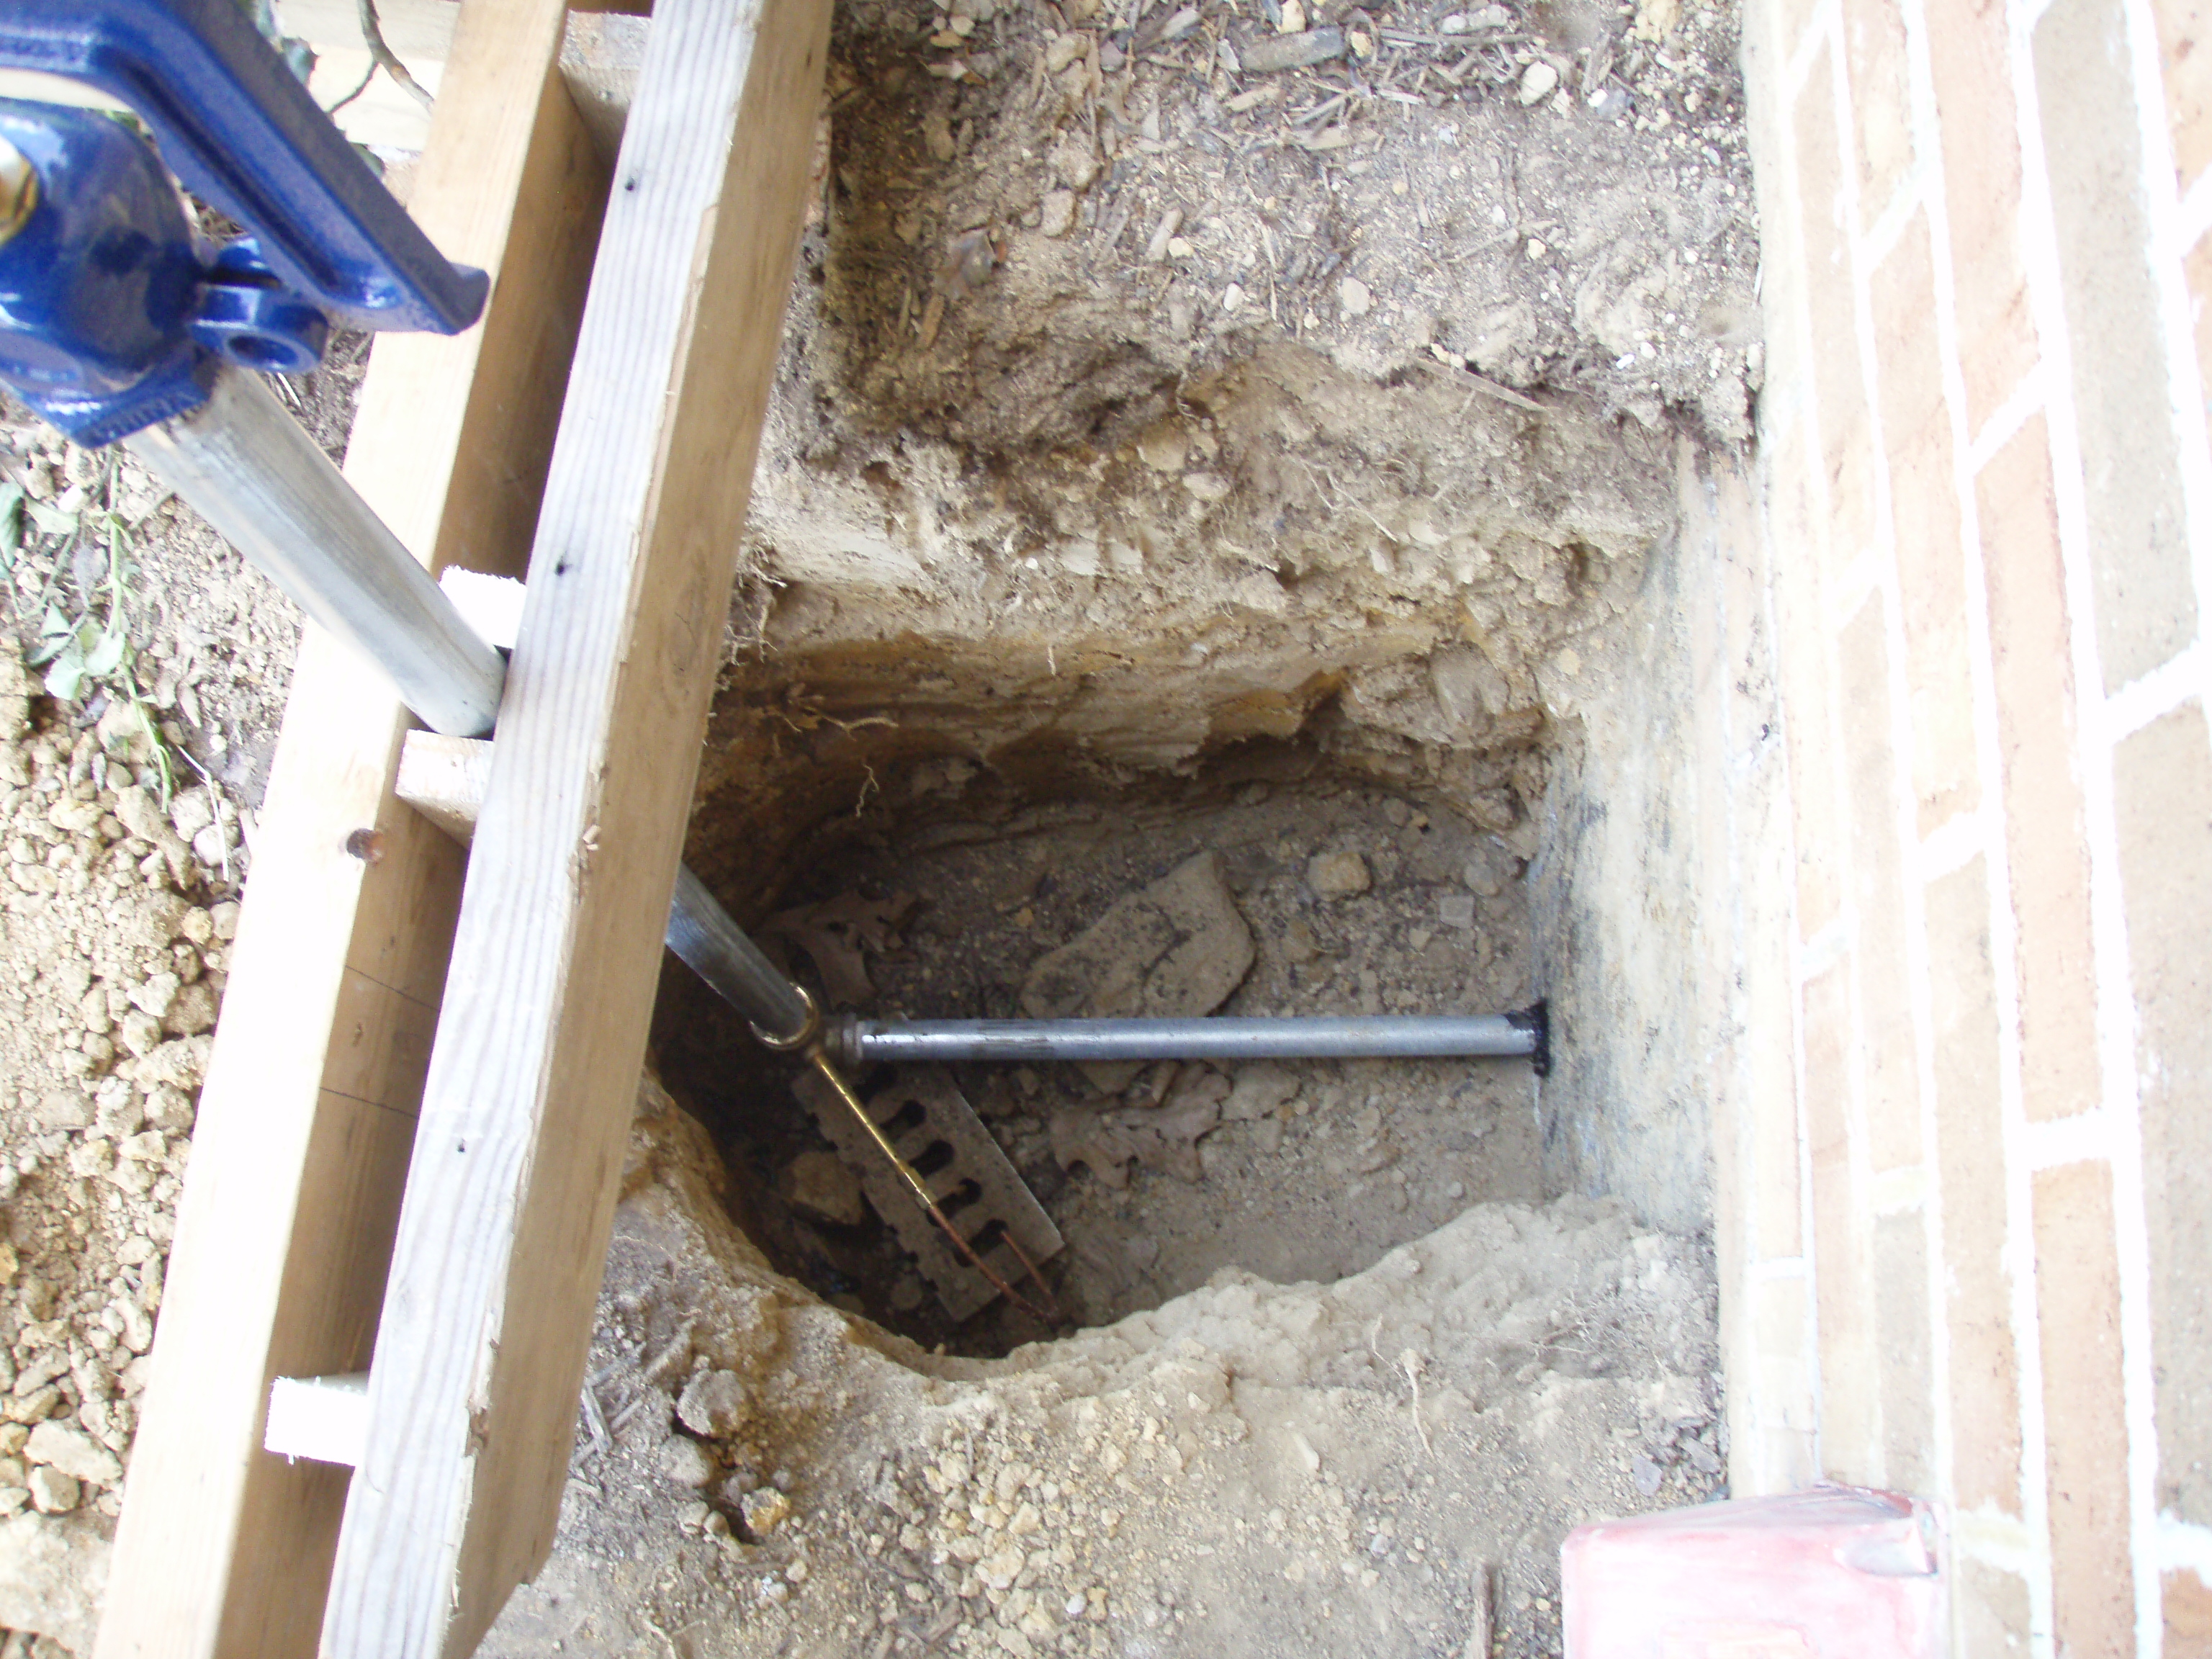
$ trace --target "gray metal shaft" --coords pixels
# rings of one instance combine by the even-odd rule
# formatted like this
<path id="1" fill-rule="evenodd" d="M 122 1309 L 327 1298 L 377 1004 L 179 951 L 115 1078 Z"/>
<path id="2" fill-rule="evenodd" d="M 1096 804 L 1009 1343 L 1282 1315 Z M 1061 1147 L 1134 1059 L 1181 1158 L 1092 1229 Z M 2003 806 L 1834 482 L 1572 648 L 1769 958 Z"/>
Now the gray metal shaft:
<path id="1" fill-rule="evenodd" d="M 735 923 L 687 865 L 678 870 L 666 935 L 666 945 L 713 988 L 761 1030 L 774 1037 L 797 1034 L 807 1025 L 811 1011 L 804 996 Z"/>
<path id="2" fill-rule="evenodd" d="M 1539 1053 L 1541 1024 L 1530 1014 L 1453 1017 L 1249 1018 L 922 1021 L 905 1024 L 848 1020 L 834 1027 L 833 1047 L 852 1063 L 920 1063 L 957 1060 L 1060 1061 L 1391 1057 L 1528 1056 Z"/>
<path id="3" fill-rule="evenodd" d="M 325 629 L 346 640 L 386 671 L 409 708 L 434 729 L 454 736 L 487 736 L 495 726 L 506 667 L 498 653 L 481 640 L 445 594 L 256 374 L 228 364 L 220 369 L 209 401 L 186 415 L 139 432 L 125 441 L 133 453 Z M 807 1022 L 807 1004 L 686 867 L 679 872 L 666 937 L 670 948 L 757 1025 L 775 1036 L 795 1032 Z"/>
<path id="4" fill-rule="evenodd" d="M 403 546 L 255 373 L 225 364 L 206 403 L 185 415 L 145 429 L 125 441 L 133 453 L 325 629 L 356 647 L 389 673 L 407 706 L 434 730 L 453 736 L 487 736 L 495 723 L 505 664 L 471 629 L 422 564 Z"/>

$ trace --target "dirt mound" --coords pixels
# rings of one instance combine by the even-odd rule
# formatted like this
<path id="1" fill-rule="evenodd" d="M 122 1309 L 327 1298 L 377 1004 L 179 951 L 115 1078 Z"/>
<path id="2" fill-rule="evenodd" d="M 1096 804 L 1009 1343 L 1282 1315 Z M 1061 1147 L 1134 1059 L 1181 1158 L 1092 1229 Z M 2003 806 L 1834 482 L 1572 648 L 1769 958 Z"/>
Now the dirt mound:
<path id="1" fill-rule="evenodd" d="M 1578 1520 L 1704 1497 L 1719 1471 L 1710 1267 L 1689 1243 L 1638 1231 L 1616 1206 L 1568 1198 L 1545 1206 L 1483 1205 L 1335 1285 L 1276 1285 L 1234 1269 L 1154 1310 L 994 1362 L 940 1358 L 836 1311 L 775 1275 L 728 1220 L 717 1194 L 723 1175 L 702 1131 L 647 1080 L 592 1353 L 594 1396 L 580 1439 L 553 1561 L 511 1604 L 484 1650 L 500 1656 L 623 1650 L 649 1640 L 692 1659 L 753 1654 L 1426 1654 L 1458 1650 L 1488 1616 L 1507 1655 L 1557 1650 L 1556 1540 Z M 684 1408 L 692 1399 L 720 1401 L 717 1420 Z"/>

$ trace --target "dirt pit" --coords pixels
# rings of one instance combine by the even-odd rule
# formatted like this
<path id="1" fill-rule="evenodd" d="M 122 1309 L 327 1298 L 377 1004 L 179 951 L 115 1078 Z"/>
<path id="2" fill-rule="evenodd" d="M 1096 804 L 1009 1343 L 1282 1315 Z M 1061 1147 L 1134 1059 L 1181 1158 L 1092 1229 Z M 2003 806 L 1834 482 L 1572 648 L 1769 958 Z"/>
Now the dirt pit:
<path id="1" fill-rule="evenodd" d="M 686 858 L 830 1002 L 919 1017 L 1078 1011 L 1276 1013 L 1501 1011 L 1550 998 L 1565 1058 L 1543 1083 L 1522 1062 L 961 1070 L 957 1081 L 1066 1239 L 1047 1269 L 1063 1319 L 945 1316 L 767 1060 L 679 966 L 666 969 L 554 1553 L 486 1641 L 495 1656 L 1556 1654 L 1559 1540 L 1571 1526 L 1725 1490 L 1694 1030 L 1653 992 L 1697 892 L 1657 885 L 1687 810 L 1668 783 L 1692 738 L 1650 647 L 1677 628 L 1668 562 L 1701 453 L 1743 444 L 1763 370 L 1735 6 L 1685 0 L 1508 3 L 848 0 L 835 20 L 820 201 L 804 240 Z M 0 471 L 21 491 L 8 582 L 27 655 L 60 623 L 128 624 L 130 679 L 70 696 L 0 659 L 0 800 L 11 824 L 0 1266 L 0 1617 L 7 1654 L 89 1650 L 230 924 L 297 621 L 280 599 L 151 483 L 0 410 Z M 1213 923 L 1182 973 L 1101 947 L 1099 928 L 1164 882 L 1208 890 Z M 298 404 L 335 447 L 362 362 L 350 341 Z M 181 769 L 167 801 L 114 711 L 141 702 Z M 140 585 L 88 557 L 115 531 Z"/>
<path id="2" fill-rule="evenodd" d="M 1066 802 L 1015 815 L 1024 829 L 942 817 L 809 865 L 763 935 L 831 1005 L 860 961 L 875 1018 L 1019 1017 L 1073 1002 L 1054 975 L 1127 988 L 1115 1012 L 1269 1015 L 1504 1012 L 1530 1002 L 1522 860 L 1462 817 L 1347 779 L 1192 786 L 1146 804 Z M 1043 1278 L 1073 1323 L 1105 1324 L 1243 1267 L 1278 1283 L 1344 1278 L 1480 1201 L 1541 1200 L 1533 1079 L 1528 1061 L 1346 1061 L 955 1067 L 955 1076 L 1066 1241 Z M 957 1328 L 851 1181 L 827 1166 L 831 1150 L 737 1022 L 672 981 L 660 1051 L 663 1078 L 712 1127 L 728 1162 L 748 1232 L 781 1268 L 840 1304 L 926 1344 L 994 1354 L 1048 1333 L 1004 1301 Z M 1073 943 L 1165 882 L 1188 898 L 1199 933 L 1167 973 L 1155 967 L 1164 936 L 1134 929 L 1082 948 Z"/>

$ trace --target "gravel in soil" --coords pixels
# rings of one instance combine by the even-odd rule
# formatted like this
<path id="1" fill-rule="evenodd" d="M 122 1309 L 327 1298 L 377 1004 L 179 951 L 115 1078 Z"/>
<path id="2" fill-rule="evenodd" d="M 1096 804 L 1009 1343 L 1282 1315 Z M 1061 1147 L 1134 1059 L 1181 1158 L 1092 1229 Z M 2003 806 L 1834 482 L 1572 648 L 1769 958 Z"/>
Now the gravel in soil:
<path id="1" fill-rule="evenodd" d="M 1155 1310 L 994 1361 L 939 1357 L 825 1304 L 775 1273 L 726 1218 L 720 1165 L 702 1131 L 648 1078 L 618 1213 L 578 1443 L 552 1559 L 510 1604 L 484 1650 L 512 1656 L 665 1648 L 686 1656 L 997 1654 L 1557 1654 L 1557 1542 L 1577 1521 L 1707 1498 L 1722 1470 L 1709 1265 L 1696 1243 L 1642 1231 L 1608 1201 L 1480 1205 L 1336 1283 L 1278 1285 L 1233 1268 Z"/>

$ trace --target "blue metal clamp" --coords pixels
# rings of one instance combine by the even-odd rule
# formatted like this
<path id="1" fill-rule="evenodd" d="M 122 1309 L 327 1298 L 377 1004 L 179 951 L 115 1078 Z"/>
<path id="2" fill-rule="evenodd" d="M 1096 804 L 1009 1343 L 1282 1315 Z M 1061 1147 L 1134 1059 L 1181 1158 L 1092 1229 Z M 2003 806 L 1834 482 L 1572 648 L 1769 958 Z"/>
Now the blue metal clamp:
<path id="1" fill-rule="evenodd" d="M 489 287 L 484 272 L 445 261 L 232 0 L 9 0 L 0 13 L 0 65 L 69 76 L 128 105 L 156 136 L 159 157 L 122 122 L 84 110 L 0 99 L 0 133 L 33 169 L 35 198 L 0 248 L 0 379 L 80 442 L 105 443 L 195 406 L 204 396 L 215 353 L 257 368 L 301 373 L 318 361 L 329 326 L 458 333 L 479 316 Z M 192 191 L 252 233 L 215 253 L 194 237 L 163 162 Z"/>

